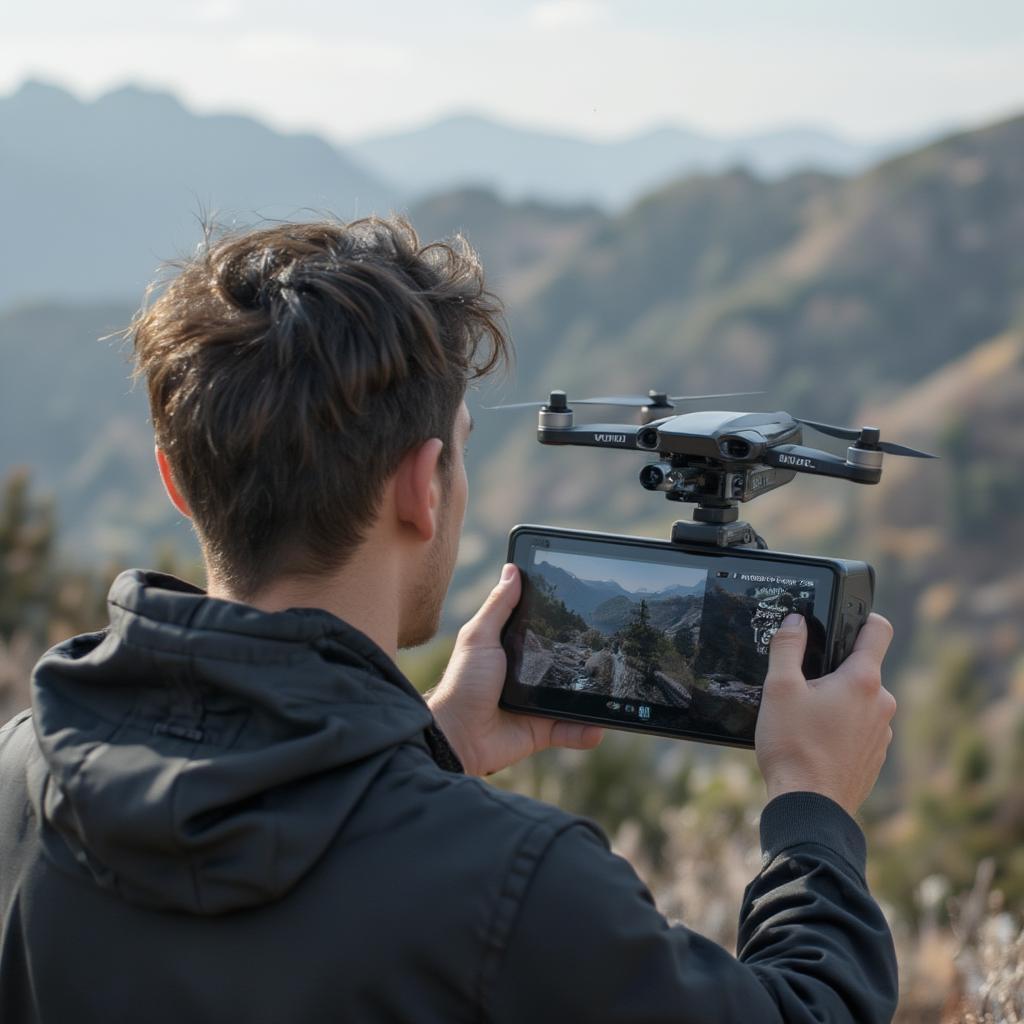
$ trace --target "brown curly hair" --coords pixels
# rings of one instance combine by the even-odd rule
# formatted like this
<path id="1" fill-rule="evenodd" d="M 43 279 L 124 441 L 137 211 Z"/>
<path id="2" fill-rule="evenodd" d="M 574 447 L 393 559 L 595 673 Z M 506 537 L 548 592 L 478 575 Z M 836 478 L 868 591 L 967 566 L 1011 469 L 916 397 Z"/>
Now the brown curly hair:
<path id="1" fill-rule="evenodd" d="M 152 303 L 138 313 L 129 329 L 138 375 L 146 378 L 157 443 L 167 456 L 176 484 L 188 503 L 211 572 L 242 599 L 280 575 L 317 575 L 338 567 L 357 546 L 374 517 L 385 484 L 405 453 L 433 436 L 446 442 L 441 464 L 447 465 L 455 416 L 469 380 L 488 373 L 511 359 L 511 345 L 501 323 L 502 303 L 486 289 L 480 259 L 462 237 L 423 246 L 407 219 L 393 217 L 341 222 L 288 223 L 240 233 L 212 234 Z"/>

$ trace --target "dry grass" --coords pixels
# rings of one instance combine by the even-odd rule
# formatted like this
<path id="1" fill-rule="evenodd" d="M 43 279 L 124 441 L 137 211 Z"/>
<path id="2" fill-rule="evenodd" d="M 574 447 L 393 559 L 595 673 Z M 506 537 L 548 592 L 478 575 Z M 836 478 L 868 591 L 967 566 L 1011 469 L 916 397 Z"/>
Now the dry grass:
<path id="1" fill-rule="evenodd" d="M 29 706 L 29 683 L 32 667 L 40 653 L 27 634 L 17 633 L 7 644 L 0 637 L 0 725 L 7 722 L 15 713 Z"/>
<path id="2" fill-rule="evenodd" d="M 916 924 L 890 917 L 897 948 L 901 977 L 901 1002 L 895 1020 L 899 1024 L 1024 1024 L 1024 921 L 1004 907 L 1001 895 L 992 888 L 996 864 L 990 859 L 980 862 L 973 890 L 959 896 L 951 894 L 948 881 L 937 876 L 923 881 L 916 896 L 922 917 Z M 735 948 L 737 916 L 743 889 L 759 867 L 756 815 L 742 809 L 752 794 L 748 776 L 723 764 L 719 773 L 698 785 L 694 798 L 681 808 L 663 812 L 662 822 L 668 837 L 662 868 L 656 869 L 646 855 L 636 823 L 628 820 L 619 828 L 614 845 L 619 853 L 627 857 L 650 886 L 662 911 L 671 919 L 681 920 L 728 948 Z"/>

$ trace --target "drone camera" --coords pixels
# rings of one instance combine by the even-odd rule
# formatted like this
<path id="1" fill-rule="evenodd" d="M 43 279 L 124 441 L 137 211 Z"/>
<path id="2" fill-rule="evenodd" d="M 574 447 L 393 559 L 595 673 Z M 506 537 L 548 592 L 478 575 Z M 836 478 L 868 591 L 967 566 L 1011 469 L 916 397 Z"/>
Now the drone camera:
<path id="1" fill-rule="evenodd" d="M 653 428 L 648 428 L 640 431 L 637 435 L 636 440 L 637 447 L 645 450 L 654 451 L 658 449 L 659 443 L 659 435 L 657 430 Z"/>
<path id="2" fill-rule="evenodd" d="M 639 475 L 640 484 L 646 489 L 652 491 L 661 490 L 670 491 L 675 485 L 678 474 L 669 463 L 651 463 L 642 468 Z"/>
<path id="3" fill-rule="evenodd" d="M 719 443 L 719 449 L 724 456 L 731 459 L 745 459 L 750 456 L 752 449 L 750 442 L 740 437 L 723 437 Z"/>

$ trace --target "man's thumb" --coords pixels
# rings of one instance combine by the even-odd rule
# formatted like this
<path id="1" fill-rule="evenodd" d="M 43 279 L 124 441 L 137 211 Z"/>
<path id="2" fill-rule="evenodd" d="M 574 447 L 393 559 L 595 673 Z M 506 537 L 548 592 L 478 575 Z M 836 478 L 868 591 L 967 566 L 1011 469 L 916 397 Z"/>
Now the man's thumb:
<path id="1" fill-rule="evenodd" d="M 464 627 L 464 639 L 479 644 L 497 644 L 502 629 L 519 599 L 521 590 L 519 571 L 515 565 L 509 563 L 504 566 L 499 580 L 477 613 Z"/>
<path id="2" fill-rule="evenodd" d="M 794 613 L 787 616 L 773 637 L 770 644 L 768 679 L 789 679 L 794 678 L 803 679 L 802 666 L 807 640 L 807 626 L 803 616 Z"/>

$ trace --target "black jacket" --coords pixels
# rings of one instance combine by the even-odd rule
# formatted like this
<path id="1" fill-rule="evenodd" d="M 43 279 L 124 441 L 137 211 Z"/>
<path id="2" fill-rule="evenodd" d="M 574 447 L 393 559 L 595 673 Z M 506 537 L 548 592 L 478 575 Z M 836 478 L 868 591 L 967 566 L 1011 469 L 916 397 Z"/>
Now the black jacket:
<path id="1" fill-rule="evenodd" d="M 366 637 L 322 610 L 270 613 L 216 600 L 170 577 L 135 571 L 119 576 L 110 593 L 110 629 L 69 640 L 44 656 L 33 677 L 33 707 L 0 730 L 0 1020 L 3 1024 L 375 1022 L 545 1023 L 890 1021 L 896 998 L 896 970 L 889 932 L 864 883 L 864 840 L 851 818 L 824 797 L 800 793 L 772 801 L 762 817 L 764 868 L 747 890 L 741 911 L 740 958 L 661 916 L 629 864 L 611 853 L 601 832 L 584 820 L 461 774 L 423 701 L 389 659 Z"/>

